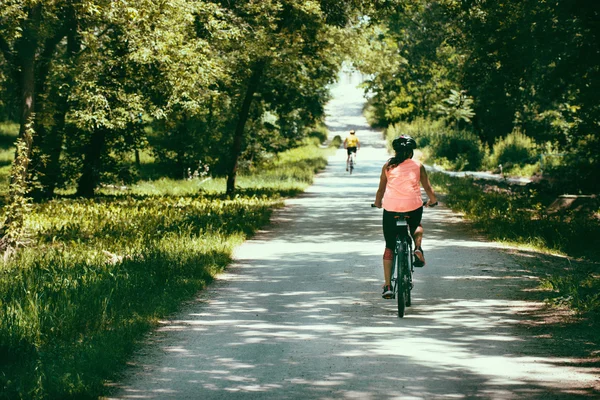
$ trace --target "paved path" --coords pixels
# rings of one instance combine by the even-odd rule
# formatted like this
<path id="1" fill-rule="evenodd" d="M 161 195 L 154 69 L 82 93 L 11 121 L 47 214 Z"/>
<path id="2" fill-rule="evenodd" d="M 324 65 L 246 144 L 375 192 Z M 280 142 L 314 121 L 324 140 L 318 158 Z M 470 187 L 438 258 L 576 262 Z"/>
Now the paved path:
<path id="1" fill-rule="evenodd" d="M 334 91 L 335 99 L 330 103 L 328 124 L 333 134 L 344 135 L 353 127 L 365 146 L 358 154 L 356 175 L 348 176 L 344 170 L 345 154 L 340 150 L 304 196 L 287 201 L 287 206 L 274 215 L 274 224 L 237 249 L 235 263 L 192 304 L 154 334 L 148 346 L 135 357 L 132 369 L 112 398 L 163 399 L 509 399 L 557 399 L 598 397 L 598 369 L 580 367 L 574 358 L 548 347 L 548 342 L 529 333 L 523 312 L 539 306 L 525 295 L 536 283 L 497 245 L 477 239 L 459 217 L 443 207 L 426 210 L 424 218 L 426 267 L 416 272 L 413 304 L 404 319 L 397 319 L 395 303 L 381 298 L 383 240 L 380 226 L 381 210 L 371 209 L 381 167 L 387 157 L 380 134 L 369 130 L 361 115 L 362 97 L 344 80 Z"/>

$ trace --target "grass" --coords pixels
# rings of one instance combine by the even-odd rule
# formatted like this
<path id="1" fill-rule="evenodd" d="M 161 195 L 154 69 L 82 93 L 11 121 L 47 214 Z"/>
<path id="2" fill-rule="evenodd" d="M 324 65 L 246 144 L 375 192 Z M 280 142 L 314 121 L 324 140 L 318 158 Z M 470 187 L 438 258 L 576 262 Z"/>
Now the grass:
<path id="1" fill-rule="evenodd" d="M 10 174 L 10 167 L 15 155 L 15 148 L 14 143 L 18 137 L 19 125 L 15 123 L 7 122 L 0 122 L 0 195 L 5 195 L 7 191 Z"/>
<path id="2" fill-rule="evenodd" d="M 437 191 L 444 194 L 445 203 L 455 211 L 461 212 L 491 239 L 532 248 L 541 252 L 562 254 L 575 259 L 582 259 L 579 267 L 560 271 L 542 279 L 542 285 L 552 292 L 549 302 L 567 306 L 581 315 L 587 317 L 596 322 L 600 322 L 600 222 L 596 214 L 577 211 L 549 212 L 548 208 L 554 197 L 531 188 L 505 187 L 480 183 L 468 178 L 457 178 L 438 173 L 431 173 L 430 178 Z"/>
<path id="3" fill-rule="evenodd" d="M 142 182 L 126 190 L 105 187 L 96 199 L 88 200 L 65 197 L 35 205 L 26 222 L 31 234 L 31 245 L 19 253 L 16 259 L 0 265 L 0 398 L 54 399 L 97 398 L 106 393 L 105 382 L 119 372 L 143 335 L 209 283 L 231 260 L 232 250 L 268 222 L 273 209 L 282 205 L 282 198 L 302 191 L 311 183 L 315 172 L 325 166 L 325 152 L 315 146 L 308 145 L 282 154 L 271 164 L 259 171 L 239 177 L 239 194 L 231 199 L 224 196 L 225 183 L 223 179 L 177 181 L 168 179 Z"/>

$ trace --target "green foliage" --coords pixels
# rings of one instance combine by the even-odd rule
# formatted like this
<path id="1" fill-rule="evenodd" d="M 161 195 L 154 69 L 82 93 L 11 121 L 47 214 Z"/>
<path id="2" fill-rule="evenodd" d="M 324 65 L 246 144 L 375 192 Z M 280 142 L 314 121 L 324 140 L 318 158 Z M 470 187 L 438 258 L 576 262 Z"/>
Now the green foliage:
<path id="1" fill-rule="evenodd" d="M 567 274 L 553 275 L 542 280 L 542 284 L 555 292 L 550 301 L 553 304 L 561 306 L 567 306 L 581 314 L 588 316 L 598 321 L 600 318 L 600 279 L 594 269 L 590 268 L 581 271 L 579 270 L 570 271 Z"/>
<path id="2" fill-rule="evenodd" d="M 338 149 L 336 148 L 338 148 L 342 145 L 343 141 L 340 135 L 335 135 L 330 144 L 330 147 Z"/>
<path id="3" fill-rule="evenodd" d="M 449 121 L 455 122 L 457 126 L 460 121 L 467 122 L 471 122 L 471 120 L 475 115 L 472 108 L 473 101 L 472 97 L 466 95 L 464 90 L 459 91 L 452 89 L 450 94 L 447 98 L 443 99 L 441 103 L 437 104 L 435 108 L 438 114 Z"/>
<path id="4" fill-rule="evenodd" d="M 105 380 L 115 378 L 144 334 L 155 326 L 158 320 L 177 310 L 183 301 L 190 299 L 230 262 L 233 248 L 268 222 L 273 209 L 282 205 L 281 196 L 299 193 L 310 183 L 315 172 L 324 166 L 326 150 L 307 144 L 298 148 L 284 152 L 253 175 L 243 176 L 239 181 L 240 189 L 233 199 L 225 197 L 225 180 L 197 177 L 178 181 L 170 179 L 143 182 L 128 189 L 105 188 L 96 199 L 59 198 L 33 205 L 25 220 L 35 245 L 24 249 L 13 259 L 0 265 L 0 382 L 3 398 L 97 398 L 106 393 Z"/>
<path id="5" fill-rule="evenodd" d="M 581 8 L 565 2 L 543 2 L 532 0 L 502 2 L 469 0 L 460 2 L 455 0 L 442 1 L 406 0 L 377 14 L 372 23 L 357 27 L 357 34 L 351 41 L 356 48 L 353 60 L 358 69 L 368 75 L 365 88 L 371 95 L 367 111 L 369 123 L 381 127 L 400 122 L 410 122 L 418 117 L 437 118 L 439 112 L 450 122 L 456 122 L 455 130 L 464 129 L 471 121 L 473 131 L 485 146 L 492 146 L 518 129 L 535 143 L 552 143 L 558 153 L 567 153 L 562 167 L 544 169 L 544 174 L 561 186 L 568 183 L 570 192 L 597 193 L 600 181 L 597 171 L 600 165 L 600 141 L 598 131 L 600 112 L 596 86 L 600 76 L 600 55 L 596 46 L 600 23 L 600 3 L 575 1 Z M 534 161 L 517 160 L 507 152 L 506 156 L 514 166 L 508 172 L 524 174 L 537 169 Z M 455 160 L 449 159 L 448 164 L 456 164 Z"/>
<path id="6" fill-rule="evenodd" d="M 391 149 L 391 141 L 395 138 L 403 134 L 406 134 L 414 138 L 417 143 L 418 148 L 422 149 L 428 146 L 432 143 L 432 140 L 442 132 L 449 130 L 443 120 L 434 120 L 422 118 L 417 118 L 410 122 L 400 122 L 387 127 L 385 134 Z"/>
<path id="7" fill-rule="evenodd" d="M 2 225 L 0 228 L 0 250 L 3 254 L 5 259 L 13 255 L 17 248 L 24 245 L 28 242 L 28 232 L 24 221 L 26 216 L 30 211 L 31 206 L 28 194 L 28 181 L 27 166 L 30 161 L 28 151 L 27 142 L 32 140 L 33 132 L 32 124 L 28 124 L 24 136 L 17 139 L 15 144 L 16 148 L 15 160 L 12 165 L 11 172 L 11 181 L 9 187 L 7 203 L 3 210 Z"/>
<path id="8" fill-rule="evenodd" d="M 418 117 L 436 118 L 435 105 L 439 104 L 456 85 L 452 80 L 465 59 L 457 56 L 456 42 L 448 39 L 453 37 L 452 14 L 447 11 L 444 3 L 424 1 L 407 1 L 398 6 L 387 10 L 381 24 L 373 24 L 367 27 L 359 26 L 360 37 L 351 41 L 356 49 L 353 60 L 358 69 L 370 77 L 363 86 L 372 94 L 371 103 L 373 119 L 382 127 L 402 121 L 410 121 Z"/>
<path id="9" fill-rule="evenodd" d="M 174 177 L 181 177 L 200 160 L 209 165 L 215 174 L 230 173 L 232 160 L 240 158 L 242 164 L 259 163 L 263 154 L 277 153 L 295 146 L 322 120 L 328 96 L 327 86 L 335 80 L 341 61 L 343 28 L 363 2 L 357 1 L 335 4 L 329 1 L 313 2 L 290 0 L 275 2 L 240 2 L 167 0 L 159 3 L 146 0 L 115 2 L 101 0 L 89 2 L 51 1 L 27 2 L 18 0 L 0 11 L 0 79 L 0 104 L 0 119 L 20 114 L 22 71 L 33 70 L 35 76 L 26 77 L 33 88 L 36 135 L 31 146 L 33 173 L 38 177 L 42 188 L 34 194 L 39 198 L 52 197 L 55 189 L 76 184 L 78 195 L 91 196 L 100 184 L 117 182 L 130 183 L 137 179 L 137 170 L 129 162 L 132 153 L 142 151 L 151 152 Z M 234 135 L 242 137 L 233 157 Z M 31 62 L 33 68 L 25 69 L 20 60 Z M 257 87 L 248 94 L 250 80 Z M 152 126 L 152 137 L 146 135 L 148 126 Z"/>
<path id="10" fill-rule="evenodd" d="M 544 174 L 550 178 L 549 183 L 561 193 L 582 194 L 589 194 L 598 193 L 599 178 L 597 163 L 599 159 L 600 145 L 600 136 L 591 134 L 586 136 L 579 138 L 572 148 L 565 152 L 556 154 L 548 153 L 544 154 Z"/>
<path id="11" fill-rule="evenodd" d="M 385 115 L 385 108 L 381 102 L 379 102 L 375 99 L 369 99 L 366 103 L 363 112 L 363 114 L 371 127 L 378 128 L 385 128 L 389 125 Z"/>
<path id="12" fill-rule="evenodd" d="M 309 130 L 308 134 L 306 135 L 310 138 L 314 138 L 316 139 L 318 144 L 320 144 L 326 141 L 328 137 L 328 130 L 326 126 L 325 125 L 321 125 L 313 129 Z"/>
<path id="13" fill-rule="evenodd" d="M 8 177 L 10 174 L 10 166 L 14 160 L 15 156 L 15 142 L 18 136 L 19 129 L 19 125 L 15 123 L 5 122 L 0 124 L 0 188 L 8 187 Z"/>
<path id="14" fill-rule="evenodd" d="M 425 157 L 423 161 L 441 164 L 444 168 L 452 170 L 478 170 L 485 155 L 485 149 L 473 133 L 466 131 L 456 131 L 445 124 L 443 120 L 430 120 L 419 118 L 410 123 L 398 123 L 391 126 L 386 130 L 386 135 L 391 148 L 391 141 L 402 134 L 407 134 L 413 137 L 417 142 L 418 148 L 422 150 Z"/>
<path id="15" fill-rule="evenodd" d="M 476 135 L 468 131 L 456 131 L 450 130 L 434 137 L 430 145 L 431 150 L 435 157 L 440 159 L 441 163 L 451 168 L 449 169 L 458 171 L 467 170 L 478 170 L 480 167 L 485 155 L 485 150 Z"/>
<path id="16" fill-rule="evenodd" d="M 487 163 L 490 168 L 497 168 L 498 165 L 502 165 L 507 168 L 514 166 L 523 166 L 527 164 L 536 164 L 538 157 L 538 147 L 534 140 L 524 134 L 520 130 L 515 130 L 505 137 L 497 140 L 493 147 Z"/>
<path id="17" fill-rule="evenodd" d="M 25 252 L 15 263 L 5 265 L 0 287 L 3 294 L 0 348 L 7 362 L 3 366 L 3 386 L 7 394 L 19 391 L 43 391 L 43 397 L 58 398 L 77 397 L 101 390 L 101 377 L 107 378 L 124 360 L 134 342 L 157 318 L 175 310 L 179 302 L 191 296 L 229 261 L 232 246 L 268 220 L 270 202 L 249 198 L 226 202 L 197 198 L 150 198 L 105 199 L 92 203 L 67 200 L 51 202 L 35 210 L 30 224 L 37 226 L 38 249 Z M 13 375 L 5 368 L 16 367 L 23 375 Z"/>

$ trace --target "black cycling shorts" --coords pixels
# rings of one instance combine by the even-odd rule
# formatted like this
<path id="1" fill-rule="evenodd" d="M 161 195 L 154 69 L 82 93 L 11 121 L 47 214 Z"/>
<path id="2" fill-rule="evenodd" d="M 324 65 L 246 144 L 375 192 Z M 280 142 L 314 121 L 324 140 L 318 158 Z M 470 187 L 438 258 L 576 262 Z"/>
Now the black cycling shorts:
<path id="1" fill-rule="evenodd" d="M 350 155 L 352 153 L 357 153 L 357 147 L 355 146 L 351 147 L 347 147 L 347 154 Z"/>
<path id="2" fill-rule="evenodd" d="M 398 227 L 396 226 L 397 216 L 403 215 L 408 216 L 407 220 L 411 235 L 414 235 L 414 233 L 421 223 L 423 211 L 423 207 L 419 207 L 418 209 L 408 212 L 391 212 L 384 209 L 383 214 L 383 219 L 382 223 L 384 236 L 386 244 L 386 248 L 394 249 L 398 231 Z"/>

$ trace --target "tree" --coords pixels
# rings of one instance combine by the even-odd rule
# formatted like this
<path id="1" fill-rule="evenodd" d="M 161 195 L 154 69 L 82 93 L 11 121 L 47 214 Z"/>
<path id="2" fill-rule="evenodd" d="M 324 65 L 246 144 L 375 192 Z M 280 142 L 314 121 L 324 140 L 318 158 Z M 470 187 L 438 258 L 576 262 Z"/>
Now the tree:
<path id="1" fill-rule="evenodd" d="M 18 110 L 20 126 L 17 149 L 12 170 L 10 197 L 8 201 L 9 207 L 13 211 L 6 216 L 3 226 L 2 237 L 12 237 L 5 245 L 10 248 L 14 246 L 18 240 L 14 235 L 7 235 L 7 229 L 15 232 L 22 231 L 24 208 L 15 205 L 22 203 L 22 196 L 27 190 L 27 182 L 33 146 L 36 122 L 35 118 L 39 97 L 37 91 L 44 87 L 49 71 L 49 64 L 59 45 L 68 32 L 68 17 L 72 4 L 62 1 L 39 1 L 18 1 L 7 4 L 0 12 L 0 51 L 4 59 L 2 66 L 6 74 L 14 83 L 17 89 L 15 102 L 18 106 Z"/>
<path id="2" fill-rule="evenodd" d="M 198 1 L 171 0 L 158 3 L 144 0 L 120 4 L 107 9 L 102 26 L 103 35 L 93 35 L 79 73 L 81 84 L 74 87 L 71 94 L 73 106 L 72 117 L 79 133 L 86 135 L 73 143 L 74 154 L 84 152 L 81 176 L 78 180 L 78 195 L 93 196 L 93 190 L 99 182 L 101 173 L 108 162 L 120 158 L 136 149 L 142 141 L 143 130 L 134 128 L 139 126 L 140 115 L 148 115 L 157 120 L 181 120 L 180 115 L 194 116 L 205 113 L 204 105 L 208 100 L 208 88 L 218 77 L 220 70 L 218 60 L 212 57 L 210 44 L 196 35 L 197 19 L 210 17 L 217 10 L 209 4 Z M 78 147 L 75 143 L 84 143 L 84 148 Z"/>
<path id="3" fill-rule="evenodd" d="M 304 91 L 294 90 L 291 82 L 296 82 L 303 77 L 317 77 L 316 81 L 320 84 L 334 81 L 337 71 L 336 63 L 324 63 L 319 67 L 313 61 L 327 59 L 323 49 L 332 49 L 332 42 L 323 37 L 331 27 L 345 24 L 348 20 L 352 8 L 343 4 L 336 5 L 329 1 L 321 3 L 314 1 L 285 0 L 287 1 L 250 2 L 243 3 L 226 1 L 218 2 L 230 11 L 240 22 L 245 34 L 242 47 L 231 48 L 233 67 L 232 91 L 239 94 L 240 100 L 228 158 L 227 175 L 227 194 L 232 195 L 235 191 L 235 185 L 239 160 L 243 150 L 245 129 L 251 115 L 260 116 L 263 112 L 251 112 L 254 107 L 267 107 L 281 118 L 292 115 L 291 108 L 316 118 L 321 114 L 326 98 L 322 94 L 315 97 L 314 93 L 320 93 L 323 87 L 307 84 Z M 307 95 L 318 101 L 310 106 L 302 100 Z"/>
<path id="4" fill-rule="evenodd" d="M 436 105 L 440 103 L 451 89 L 457 86 L 458 74 L 462 61 L 456 48 L 455 31 L 452 17 L 442 3 L 437 1 L 407 0 L 401 1 L 391 10 L 382 8 L 376 23 L 362 30 L 366 42 L 363 47 L 371 50 L 357 55 L 355 63 L 360 70 L 370 75 L 371 79 L 366 82 L 365 90 L 374 94 L 371 102 L 379 111 L 383 126 L 401 121 L 410 121 L 417 117 L 430 117 L 436 114 Z"/>

